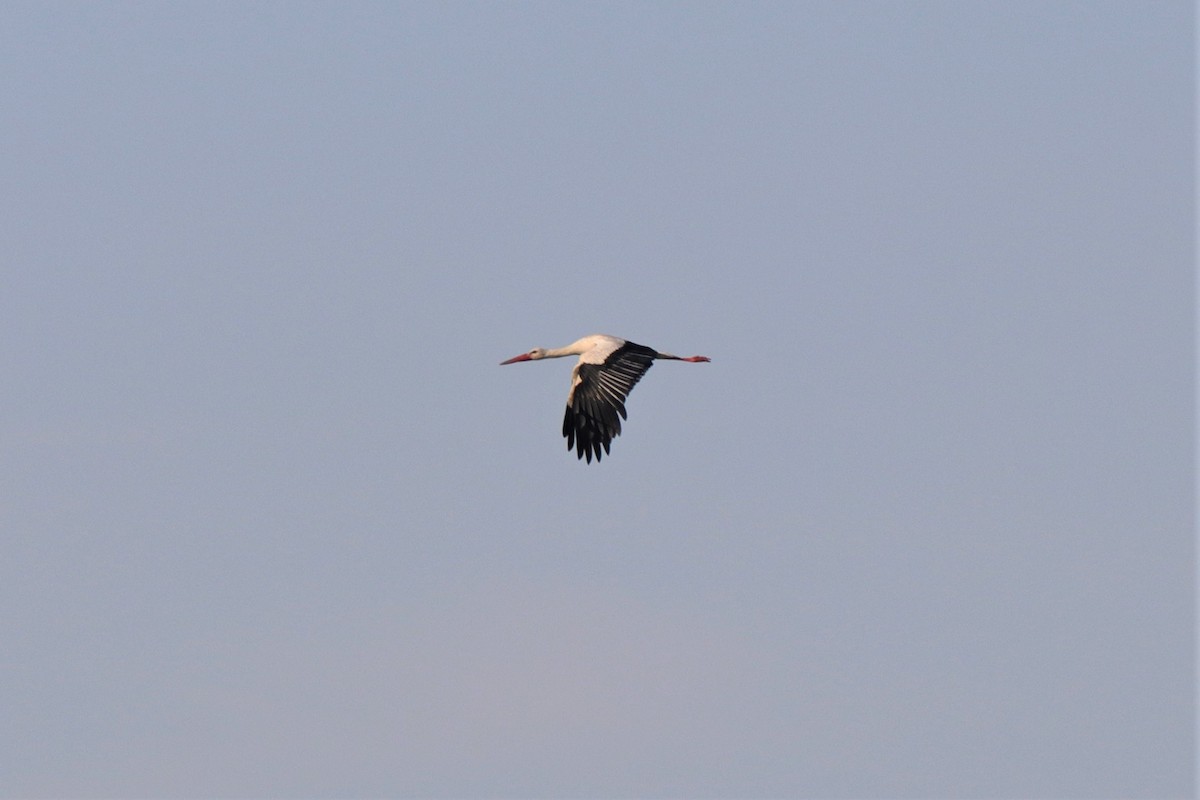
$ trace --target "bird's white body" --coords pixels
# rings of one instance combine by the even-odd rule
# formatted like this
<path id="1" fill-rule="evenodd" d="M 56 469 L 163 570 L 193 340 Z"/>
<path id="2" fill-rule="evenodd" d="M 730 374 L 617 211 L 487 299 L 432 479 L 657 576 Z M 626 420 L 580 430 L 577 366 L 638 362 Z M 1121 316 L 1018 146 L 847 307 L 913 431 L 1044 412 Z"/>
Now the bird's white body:
<path id="1" fill-rule="evenodd" d="M 580 363 L 602 364 L 610 355 L 625 344 L 625 340 L 604 334 L 594 334 L 580 339 L 568 347 L 570 351 L 580 353 Z"/>
<path id="2" fill-rule="evenodd" d="M 567 439 L 569 449 L 576 448 L 580 459 L 586 458 L 589 464 L 593 457 L 599 462 L 603 453 L 608 453 L 612 439 L 621 433 L 621 419 L 627 418 L 624 402 L 630 392 L 656 359 L 695 362 L 709 362 L 709 358 L 702 356 L 684 358 L 664 353 L 610 335 L 597 334 L 584 337 L 563 348 L 538 348 L 502 362 L 502 364 L 578 355 L 579 359 L 574 368 L 562 433 Z"/>

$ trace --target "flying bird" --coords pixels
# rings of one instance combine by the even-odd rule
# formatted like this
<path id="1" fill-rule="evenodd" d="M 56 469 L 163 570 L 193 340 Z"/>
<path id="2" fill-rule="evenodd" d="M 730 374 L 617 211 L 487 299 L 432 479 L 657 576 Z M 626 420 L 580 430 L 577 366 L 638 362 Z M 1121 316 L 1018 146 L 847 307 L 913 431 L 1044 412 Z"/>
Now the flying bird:
<path id="1" fill-rule="evenodd" d="M 600 461 L 603 454 L 609 454 L 612 440 L 621 433 L 621 419 L 627 419 L 625 401 L 629 393 L 656 360 L 672 360 L 690 362 L 710 362 L 706 356 L 681 357 L 665 353 L 617 337 L 591 334 L 565 347 L 556 349 L 537 348 L 504 361 L 500 365 L 577 355 L 579 359 L 572 372 L 572 384 L 568 396 L 562 432 L 567 441 L 568 452 L 575 447 L 579 459 Z"/>

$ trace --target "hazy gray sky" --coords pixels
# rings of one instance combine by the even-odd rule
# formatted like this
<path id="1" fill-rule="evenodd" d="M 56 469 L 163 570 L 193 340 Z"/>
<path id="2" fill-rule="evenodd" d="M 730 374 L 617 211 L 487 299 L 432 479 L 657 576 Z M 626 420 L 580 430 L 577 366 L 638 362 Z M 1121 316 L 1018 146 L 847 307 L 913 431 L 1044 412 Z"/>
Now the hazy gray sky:
<path id="1" fill-rule="evenodd" d="M 0 794 L 15 797 L 423 797 L 1166 798 L 1194 793 L 1194 8 L 1189 2 L 999 2 L 602 3 L 5 3 L 0 8 L 1 274 Z M 601 331 L 713 363 L 658 365 L 631 396 L 626 430 L 602 465 L 578 463 L 559 435 L 570 362 L 497 366 L 504 357 Z"/>

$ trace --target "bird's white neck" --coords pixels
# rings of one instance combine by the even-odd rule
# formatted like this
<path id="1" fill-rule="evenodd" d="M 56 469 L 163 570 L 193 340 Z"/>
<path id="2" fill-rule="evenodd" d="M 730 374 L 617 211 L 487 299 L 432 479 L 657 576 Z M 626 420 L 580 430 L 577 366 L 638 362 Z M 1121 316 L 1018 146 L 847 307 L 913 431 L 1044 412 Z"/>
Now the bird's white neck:
<path id="1" fill-rule="evenodd" d="M 599 347 L 611 343 L 611 346 L 619 345 L 620 341 L 610 337 L 599 335 L 591 335 L 580 339 L 562 348 L 553 348 L 545 349 L 543 358 L 553 358 L 582 355 Z"/>
<path id="2" fill-rule="evenodd" d="M 548 348 L 543 350 L 542 358 L 555 358 L 579 355 L 587 351 L 588 347 L 577 347 L 577 343 L 561 348 Z"/>

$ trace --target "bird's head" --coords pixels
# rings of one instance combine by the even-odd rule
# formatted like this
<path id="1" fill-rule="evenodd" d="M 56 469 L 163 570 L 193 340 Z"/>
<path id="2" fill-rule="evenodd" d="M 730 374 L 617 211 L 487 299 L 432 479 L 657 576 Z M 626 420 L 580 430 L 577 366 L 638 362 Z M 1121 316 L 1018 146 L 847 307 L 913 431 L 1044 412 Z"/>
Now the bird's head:
<path id="1" fill-rule="evenodd" d="M 546 350 L 543 348 L 535 348 L 527 352 L 519 355 L 502 362 L 501 365 L 505 365 L 524 361 L 537 360 L 544 358 L 546 355 Z"/>

